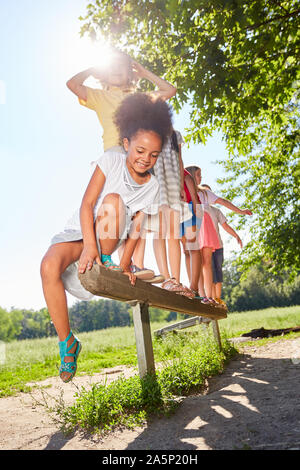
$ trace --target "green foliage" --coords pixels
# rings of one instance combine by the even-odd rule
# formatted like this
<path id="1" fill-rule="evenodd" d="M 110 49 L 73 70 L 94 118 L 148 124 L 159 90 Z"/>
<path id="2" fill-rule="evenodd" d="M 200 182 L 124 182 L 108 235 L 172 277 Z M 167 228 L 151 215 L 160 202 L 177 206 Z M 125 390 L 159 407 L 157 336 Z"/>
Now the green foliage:
<path id="1" fill-rule="evenodd" d="M 10 315 L 7 311 L 0 307 L 0 340 L 5 341 L 9 341 L 13 339 L 19 333 L 20 329 L 20 316 L 19 312 L 15 311 L 14 315 Z"/>
<path id="2" fill-rule="evenodd" d="M 171 101 L 178 112 L 185 103 L 190 103 L 192 110 L 186 139 L 204 143 L 214 130 L 222 131 L 227 146 L 228 158 L 222 163 L 229 176 L 219 182 L 224 185 L 224 196 L 243 203 L 252 209 L 255 215 L 251 228 L 252 240 L 244 252 L 242 260 L 246 269 L 254 263 L 268 260 L 271 272 L 282 272 L 288 267 L 293 275 L 299 268 L 300 255 L 299 162 L 299 106 L 297 93 L 299 88 L 299 3 L 295 0 L 270 1 L 266 0 L 188 0 L 113 0 L 93 1 L 89 3 L 80 34 L 90 34 L 94 39 L 102 35 L 156 73 L 164 77 L 178 88 L 176 97 Z M 141 89 L 146 90 L 150 83 L 142 81 Z"/>
<path id="3" fill-rule="evenodd" d="M 207 378 L 220 373 L 223 369 L 225 363 L 235 352 L 224 336 L 222 340 L 222 353 L 218 348 L 217 344 L 210 335 L 202 335 L 199 330 L 195 329 L 194 331 L 186 333 L 174 333 L 160 340 L 160 344 L 156 348 L 160 355 L 165 360 L 165 364 L 159 374 L 159 378 L 162 388 L 167 389 L 170 394 L 177 395 L 187 395 L 200 388 L 203 387 Z"/>
<path id="4" fill-rule="evenodd" d="M 227 261 L 223 271 L 224 275 L 223 294 L 224 299 L 230 311 L 243 311 L 261 309 L 269 307 L 281 307 L 299 304 L 300 294 L 300 274 L 291 282 L 288 273 L 281 275 L 270 275 L 266 265 L 258 264 L 250 268 L 248 272 L 242 276 L 235 265 Z"/>
<path id="5" fill-rule="evenodd" d="M 112 300 L 105 300 L 101 299 L 99 300 L 95 300 L 88 302 L 77 302 L 70 308 L 69 313 L 71 324 L 75 331 L 89 331 L 103 329 L 113 326 L 125 326 L 131 324 L 130 309 L 130 305 Z"/>
<path id="6" fill-rule="evenodd" d="M 106 300 L 101 299 L 88 302 L 83 301 L 75 303 L 69 310 L 69 315 L 72 329 L 78 333 L 117 327 L 129 326 L 133 324 L 131 308 L 129 304 L 112 300 Z M 12 309 L 9 313 L 0 307 L 0 340 L 7 342 L 16 339 L 20 340 L 47 337 L 56 335 L 54 327 L 52 323 L 47 309 L 44 308 L 38 311 L 21 309 L 22 310 Z M 165 311 L 158 308 L 150 308 L 150 319 L 155 322 L 170 321 L 176 319 L 178 313 Z"/>

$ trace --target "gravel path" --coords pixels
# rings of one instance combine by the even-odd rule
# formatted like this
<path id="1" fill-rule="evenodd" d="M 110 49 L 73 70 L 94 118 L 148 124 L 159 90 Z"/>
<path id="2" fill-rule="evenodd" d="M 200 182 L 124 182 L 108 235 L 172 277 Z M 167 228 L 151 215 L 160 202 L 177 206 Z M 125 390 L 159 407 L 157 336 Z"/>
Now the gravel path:
<path id="1" fill-rule="evenodd" d="M 300 337 L 287 340 L 281 339 L 276 342 L 259 347 L 255 345 L 245 348 L 242 353 L 229 364 L 223 374 L 210 380 L 208 389 L 205 395 L 196 395 L 185 398 L 178 410 L 169 418 L 155 419 L 143 427 L 132 430 L 119 430 L 104 438 L 91 437 L 78 433 L 68 437 L 64 436 L 53 422 L 43 406 L 37 406 L 36 400 L 41 401 L 41 391 L 35 390 L 30 394 L 24 394 L 0 399 L 0 449 L 22 450 L 169 450 L 265 449 L 267 450 L 300 449 Z M 72 401 L 77 386 L 86 385 L 104 379 L 113 380 L 122 373 L 128 376 L 136 372 L 132 369 L 117 367 L 91 377 L 77 377 L 72 384 L 62 385 L 59 378 L 52 378 L 42 382 L 38 385 L 48 386 L 47 394 L 58 397 L 63 390 L 64 399 L 68 404 Z"/>

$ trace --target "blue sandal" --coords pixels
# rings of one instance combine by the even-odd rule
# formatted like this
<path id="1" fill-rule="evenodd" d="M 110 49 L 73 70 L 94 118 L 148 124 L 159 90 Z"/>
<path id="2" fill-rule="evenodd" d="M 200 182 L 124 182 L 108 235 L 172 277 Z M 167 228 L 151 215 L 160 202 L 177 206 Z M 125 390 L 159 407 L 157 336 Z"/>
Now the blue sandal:
<path id="1" fill-rule="evenodd" d="M 74 336 L 72 332 L 71 332 L 65 340 L 58 343 L 60 352 L 61 364 L 59 370 L 60 377 L 63 372 L 66 372 L 71 375 L 66 379 L 60 378 L 66 383 L 72 380 L 76 372 L 77 368 L 77 359 L 79 354 L 81 350 L 81 344 L 79 340 Z M 65 357 L 73 357 L 75 361 L 69 362 L 65 362 Z M 68 346 L 68 342 L 73 335 L 74 340 L 70 346 Z M 75 353 L 70 353 L 70 352 L 76 344 L 76 348 Z"/>
<path id="2" fill-rule="evenodd" d="M 123 272 L 123 269 L 119 266 L 114 263 L 111 258 L 111 255 L 103 255 L 102 253 L 101 257 L 101 261 L 104 266 L 105 267 L 114 271 L 121 272 Z"/>

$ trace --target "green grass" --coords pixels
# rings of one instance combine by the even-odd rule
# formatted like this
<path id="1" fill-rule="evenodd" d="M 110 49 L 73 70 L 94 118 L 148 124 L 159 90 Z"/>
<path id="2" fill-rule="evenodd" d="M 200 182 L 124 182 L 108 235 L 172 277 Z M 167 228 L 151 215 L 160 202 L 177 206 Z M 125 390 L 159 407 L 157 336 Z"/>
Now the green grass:
<path id="1" fill-rule="evenodd" d="M 248 312 L 234 313 L 229 314 L 227 318 L 219 322 L 220 329 L 229 337 L 239 336 L 244 333 L 262 327 L 266 329 L 277 329 L 300 326 L 300 306 L 292 306 L 294 307 L 272 308 Z"/>
<path id="2" fill-rule="evenodd" d="M 14 341 L 6 344 L 5 351 L 5 363 L 0 366 L 0 396 L 6 396 L 15 394 L 16 392 L 29 391 L 28 383 L 41 380 L 58 375 L 59 362 L 59 358 L 57 338 L 45 338 L 32 340 Z M 129 327 L 120 328 L 122 327 L 79 334 L 80 338 L 83 344 L 83 349 L 80 355 L 80 366 L 78 369 L 78 375 L 90 374 L 101 371 L 103 368 L 112 367 L 119 365 L 136 365 L 137 361 L 136 356 L 134 329 Z"/>
<path id="3" fill-rule="evenodd" d="M 5 345 L 6 359 L 4 364 L 0 366 L 0 397 L 14 394 L 20 391 L 26 391 L 30 390 L 28 383 L 41 380 L 58 374 L 59 360 L 57 338 L 45 338 L 32 340 L 14 341 Z M 78 334 L 83 345 L 78 366 L 78 375 L 91 374 L 99 372 L 104 368 L 122 365 L 137 366 L 134 327 L 119 327 L 110 329 Z M 221 333 L 228 337 L 238 336 L 243 333 L 262 326 L 266 328 L 282 328 L 300 325 L 300 306 L 284 308 L 270 308 L 264 310 L 230 314 L 227 319 L 219 321 Z M 172 358 L 182 353 L 181 338 L 187 338 L 191 332 L 203 330 L 197 326 L 183 331 L 185 335 L 169 335 L 165 337 L 178 336 L 171 344 L 167 338 L 163 344 L 154 339 L 154 353 L 156 362 Z M 159 323 L 152 323 L 151 327 L 153 331 L 166 325 Z"/>
<path id="4" fill-rule="evenodd" d="M 191 333 L 181 332 L 177 334 L 172 334 L 155 342 L 156 353 L 164 363 L 157 369 L 156 376 L 149 375 L 140 380 L 138 375 L 126 379 L 122 377 L 107 385 L 98 383 L 87 389 L 83 387 L 78 391 L 76 401 L 70 406 L 66 406 L 62 400 L 52 410 L 63 431 L 72 432 L 79 428 L 89 432 L 106 432 L 120 426 L 133 427 L 141 424 L 154 415 L 165 415 L 173 411 L 179 405 L 178 397 L 200 390 L 204 385 L 207 378 L 222 372 L 226 363 L 237 351 L 223 337 L 223 347 L 221 352 L 211 334 L 204 334 L 199 329 Z"/>

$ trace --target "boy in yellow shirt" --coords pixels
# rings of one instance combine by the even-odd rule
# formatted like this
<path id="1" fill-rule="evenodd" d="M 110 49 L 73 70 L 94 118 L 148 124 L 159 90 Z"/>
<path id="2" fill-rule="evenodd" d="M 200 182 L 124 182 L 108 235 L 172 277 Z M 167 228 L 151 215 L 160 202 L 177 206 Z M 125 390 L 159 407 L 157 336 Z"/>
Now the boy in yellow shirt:
<path id="1" fill-rule="evenodd" d="M 157 86 L 158 90 L 152 91 L 150 95 L 167 100 L 176 94 L 176 88 L 167 82 L 148 70 L 125 54 L 119 51 L 115 51 L 112 55 L 111 62 L 105 71 L 100 68 L 90 68 L 77 74 L 67 82 L 68 88 L 78 97 L 80 104 L 96 112 L 98 118 L 103 130 L 103 141 L 104 151 L 115 146 L 119 146 L 119 141 L 118 132 L 113 121 L 113 116 L 121 101 L 130 93 L 134 92 L 135 81 L 139 79 L 147 79 Z M 85 86 L 84 83 L 91 75 L 102 83 L 102 89 L 93 88 Z"/>

